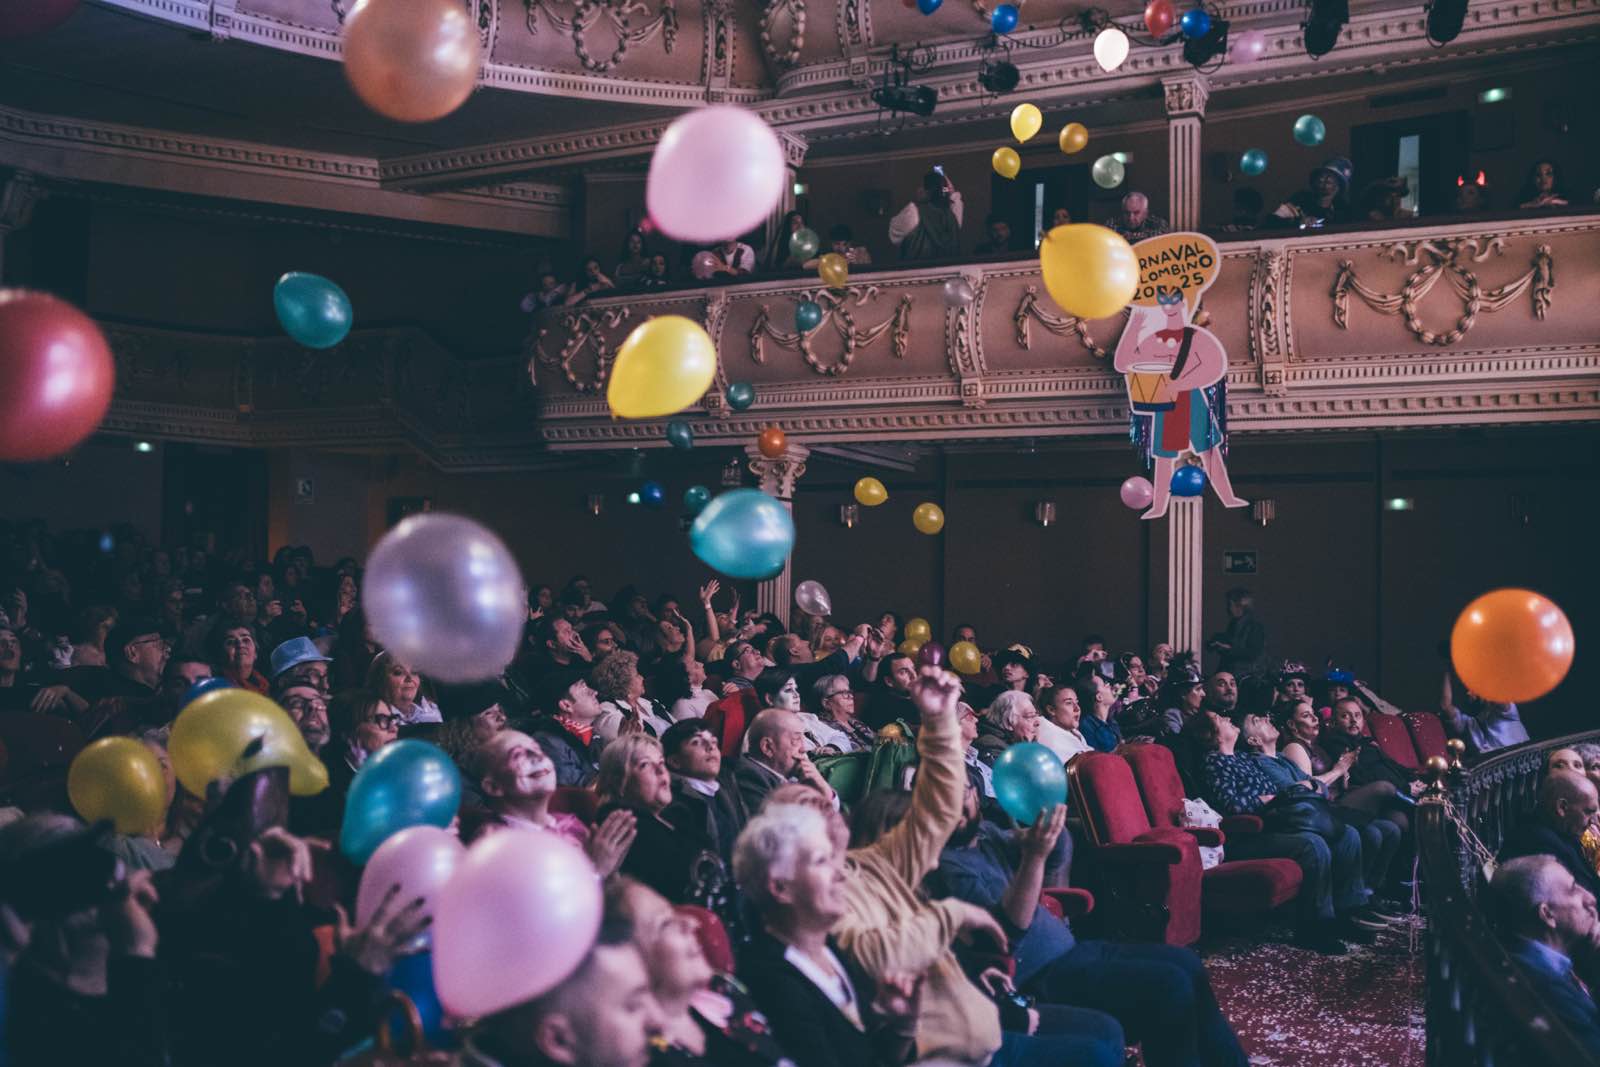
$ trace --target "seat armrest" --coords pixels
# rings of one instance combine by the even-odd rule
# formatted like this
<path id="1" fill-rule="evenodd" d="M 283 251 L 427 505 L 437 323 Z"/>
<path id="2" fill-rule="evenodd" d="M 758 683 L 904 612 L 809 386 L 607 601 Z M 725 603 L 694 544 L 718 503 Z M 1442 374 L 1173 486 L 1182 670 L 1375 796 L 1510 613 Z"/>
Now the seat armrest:
<path id="1" fill-rule="evenodd" d="M 1075 888 L 1044 888 L 1043 897 L 1053 901 L 1060 907 L 1064 917 L 1070 920 L 1080 918 L 1093 912 L 1095 905 L 1095 898 L 1088 890 Z"/>
<path id="2" fill-rule="evenodd" d="M 1225 843 L 1226 837 L 1222 830 L 1214 827 L 1198 826 L 1186 826 L 1181 828 L 1194 838 L 1198 846 L 1205 847 L 1222 847 Z"/>
<path id="3" fill-rule="evenodd" d="M 1093 852 L 1095 862 L 1122 868 L 1145 865 L 1154 863 L 1175 866 L 1181 863 L 1184 857 L 1183 849 L 1175 842 L 1169 840 L 1100 845 Z"/>
<path id="4" fill-rule="evenodd" d="M 1262 833 L 1264 825 L 1263 821 L 1258 815 L 1243 814 L 1239 815 L 1224 816 L 1221 828 L 1224 835 Z"/>

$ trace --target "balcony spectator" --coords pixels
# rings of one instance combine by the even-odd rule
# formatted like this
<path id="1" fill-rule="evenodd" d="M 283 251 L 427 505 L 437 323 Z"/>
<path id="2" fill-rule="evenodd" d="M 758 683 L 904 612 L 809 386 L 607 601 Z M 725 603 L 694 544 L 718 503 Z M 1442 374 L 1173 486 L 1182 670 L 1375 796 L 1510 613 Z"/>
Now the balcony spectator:
<path id="1" fill-rule="evenodd" d="M 625 237 L 622 256 L 611 275 L 617 287 L 625 289 L 633 289 L 641 287 L 641 281 L 649 273 L 651 257 L 647 252 L 644 234 L 636 228 Z"/>
<path id="2" fill-rule="evenodd" d="M 1348 197 L 1349 187 L 1353 174 L 1353 165 L 1345 157 L 1333 157 L 1310 173 L 1307 188 L 1296 193 L 1277 207 L 1268 221 L 1274 228 L 1314 228 L 1351 221 L 1351 209 Z"/>
<path id="3" fill-rule="evenodd" d="M 1600 894 L 1600 876 L 1584 854 L 1581 841 L 1584 831 L 1600 817 L 1600 797 L 1594 784 L 1584 775 L 1574 772 L 1563 771 L 1548 774 L 1541 786 L 1535 815 L 1521 822 L 1501 849 L 1499 858 L 1502 863 L 1520 856 L 1549 855 L 1560 863 L 1585 890 L 1592 894 Z"/>
<path id="4" fill-rule="evenodd" d="M 1550 1007 L 1572 1035 L 1593 1056 L 1600 1056 L 1600 1008 L 1574 970 L 1574 956 L 1590 954 L 1600 940 L 1600 922 L 1597 918 L 1595 898 L 1558 862 L 1546 854 L 1516 858 L 1499 866 L 1490 884 L 1509 952 L 1526 973 L 1538 1002 Z"/>
<path id="5" fill-rule="evenodd" d="M 1225 630 L 1213 636 L 1207 643 L 1207 650 L 1219 655 L 1218 671 L 1231 673 L 1235 676 L 1254 674 L 1259 666 L 1265 646 L 1265 628 L 1255 613 L 1253 595 L 1250 590 L 1240 587 L 1229 590 L 1225 596 L 1229 621 Z"/>
<path id="6" fill-rule="evenodd" d="M 1479 169 L 1474 177 L 1458 174 L 1457 185 L 1454 197 L 1453 210 L 1455 214 L 1474 214 L 1489 210 L 1489 193 L 1485 172 Z"/>
<path id="7" fill-rule="evenodd" d="M 1229 222 L 1219 228 L 1223 232 L 1249 232 L 1260 228 L 1262 221 L 1261 217 L 1264 210 L 1264 199 L 1259 191 L 1251 187 L 1239 187 L 1233 192 L 1232 215 Z"/>
<path id="8" fill-rule="evenodd" d="M 1565 207 L 1570 206 L 1557 163 L 1548 159 L 1540 159 L 1532 165 L 1519 195 L 1519 207 L 1524 210 Z"/>
<path id="9" fill-rule="evenodd" d="M 1002 216 L 992 213 L 985 218 L 986 239 L 974 249 L 976 255 L 991 255 L 1012 251 L 1012 232 L 1009 223 Z"/>
<path id="10" fill-rule="evenodd" d="M 771 244 L 765 251 L 762 263 L 763 271 L 770 272 L 796 270 L 802 266 L 802 261 L 793 255 L 790 242 L 794 234 L 808 226 L 803 212 L 795 210 L 787 213 L 777 228 Z"/>
<path id="11" fill-rule="evenodd" d="M 1440 716 L 1448 732 L 1453 736 L 1463 738 L 1471 751 L 1480 755 L 1497 749 L 1525 743 L 1531 738 L 1521 720 L 1516 704 L 1489 701 L 1467 690 L 1465 701 L 1471 713 L 1465 712 L 1455 704 L 1451 671 L 1446 669 L 1441 683 Z"/>
<path id="12" fill-rule="evenodd" d="M 921 192 L 889 221 L 889 241 L 898 248 L 902 261 L 918 261 L 954 258 L 960 254 L 960 230 L 965 209 L 961 195 L 941 170 L 932 170 L 923 176 Z"/>
<path id="13" fill-rule="evenodd" d="M 586 258 L 564 301 L 564 306 L 571 306 L 581 303 L 591 297 L 614 291 L 617 287 L 616 283 L 602 271 L 599 260 L 593 256 Z"/>
<path id="14" fill-rule="evenodd" d="M 708 250 L 714 261 L 711 267 L 711 277 L 722 275 L 735 278 L 752 274 L 756 266 L 756 254 L 750 245 L 736 239 L 730 239 Z"/>
<path id="15" fill-rule="evenodd" d="M 852 267 L 872 265 L 870 251 L 863 245 L 854 243 L 852 228 L 842 222 L 831 227 L 829 231 L 830 252 L 843 256 Z M 801 267 L 807 270 L 816 269 L 821 257 L 805 260 Z"/>
<path id="16" fill-rule="evenodd" d="M 1064 206 L 1057 206 L 1052 211 L 1047 229 L 1071 224 L 1073 220 L 1070 212 L 1068 208 Z"/>
<path id="17" fill-rule="evenodd" d="M 538 287 L 523 297 L 520 305 L 522 312 L 531 313 L 544 309 L 563 305 L 567 300 L 570 290 L 569 286 L 561 282 L 555 271 L 547 266 L 541 268 L 537 276 Z"/>
<path id="18" fill-rule="evenodd" d="M 1361 195 L 1361 211 L 1367 221 L 1380 223 L 1412 220 L 1416 217 L 1415 212 L 1402 206 L 1403 199 L 1410 194 L 1409 183 L 1404 176 L 1394 176 L 1381 179 L 1368 185 Z"/>
<path id="19" fill-rule="evenodd" d="M 668 288 L 671 284 L 669 263 L 666 256 L 660 253 L 656 253 L 650 256 L 647 272 L 639 278 L 637 284 L 639 289 L 646 291 L 660 290 Z"/>
<path id="20" fill-rule="evenodd" d="M 1148 197 L 1139 191 L 1131 191 L 1122 198 L 1120 212 L 1107 223 L 1108 227 L 1120 234 L 1131 243 L 1168 233 L 1171 229 L 1170 224 L 1164 218 L 1150 214 Z"/>

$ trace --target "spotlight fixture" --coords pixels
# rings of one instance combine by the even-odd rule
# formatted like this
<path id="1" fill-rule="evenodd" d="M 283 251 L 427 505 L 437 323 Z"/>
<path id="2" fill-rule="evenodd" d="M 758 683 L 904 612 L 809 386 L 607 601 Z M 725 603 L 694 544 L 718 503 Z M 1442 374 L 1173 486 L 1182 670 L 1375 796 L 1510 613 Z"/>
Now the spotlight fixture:
<path id="1" fill-rule="evenodd" d="M 1334 49 L 1345 24 L 1349 21 L 1348 0 L 1310 0 L 1310 11 L 1307 21 L 1303 25 L 1304 46 L 1309 57 L 1319 58 Z"/>
<path id="2" fill-rule="evenodd" d="M 911 55 L 902 56 L 897 44 L 891 50 L 888 66 L 885 70 L 882 83 L 870 93 L 870 98 L 882 109 L 896 113 L 911 113 L 925 118 L 933 113 L 937 104 L 937 92 L 931 87 L 910 84 L 910 78 L 915 65 Z"/>
<path id="3" fill-rule="evenodd" d="M 1013 91 L 1020 82 L 1020 72 L 1016 66 L 1003 59 L 988 59 L 981 64 L 977 79 L 979 84 L 989 93 L 1000 95 Z"/>
<path id="4" fill-rule="evenodd" d="M 1096 35 L 1093 45 L 1093 53 L 1096 61 L 1103 71 L 1109 73 L 1119 68 L 1129 56 L 1130 44 L 1127 34 L 1115 26 L 1106 26 Z"/>
<path id="5" fill-rule="evenodd" d="M 1185 38 L 1183 45 L 1183 54 L 1186 61 L 1196 68 L 1203 68 L 1214 60 L 1219 60 L 1227 54 L 1228 43 L 1229 21 L 1219 18 L 1212 18 L 1207 31 L 1203 36 L 1196 38 Z"/>
<path id="6" fill-rule="evenodd" d="M 1260 526 L 1264 528 L 1274 521 L 1276 514 L 1276 503 L 1274 499 L 1262 499 L 1254 501 L 1251 507 L 1252 519 Z"/>
<path id="7" fill-rule="evenodd" d="M 1467 9 L 1467 0 L 1430 0 L 1426 7 L 1426 31 L 1428 40 L 1437 45 L 1447 44 L 1455 39 L 1462 29 Z"/>

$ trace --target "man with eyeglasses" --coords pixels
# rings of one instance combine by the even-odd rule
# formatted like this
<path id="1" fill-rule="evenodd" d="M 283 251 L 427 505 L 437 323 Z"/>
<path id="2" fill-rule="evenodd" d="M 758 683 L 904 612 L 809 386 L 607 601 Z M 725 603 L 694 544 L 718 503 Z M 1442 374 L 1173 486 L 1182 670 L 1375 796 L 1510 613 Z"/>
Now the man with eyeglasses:
<path id="1" fill-rule="evenodd" d="M 331 733 L 327 701 L 323 690 L 286 672 L 281 676 L 273 691 L 273 699 L 290 717 L 314 756 L 328 765 L 324 752 Z M 341 824 L 344 798 L 343 790 L 327 789 L 320 794 L 308 797 L 290 797 L 290 828 L 295 834 L 327 837 L 336 834 Z"/>
<path id="2" fill-rule="evenodd" d="M 160 725 L 165 721 L 160 689 L 164 669 L 170 653 L 170 642 L 161 634 L 159 622 L 153 618 L 129 616 L 112 628 L 105 642 L 106 667 L 76 667 L 67 672 L 66 685 L 87 699 L 91 706 L 79 722 L 88 736 L 129 732 L 142 726 Z"/>

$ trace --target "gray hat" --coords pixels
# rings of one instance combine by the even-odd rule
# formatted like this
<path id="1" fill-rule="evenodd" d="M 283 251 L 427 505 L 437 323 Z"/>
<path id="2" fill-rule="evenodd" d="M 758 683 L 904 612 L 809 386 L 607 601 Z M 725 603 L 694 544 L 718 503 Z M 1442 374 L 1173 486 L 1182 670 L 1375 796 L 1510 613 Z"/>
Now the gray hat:
<path id="1" fill-rule="evenodd" d="M 284 642 L 273 651 L 270 658 L 271 677 L 275 679 L 287 671 L 303 663 L 310 662 L 332 662 L 320 652 L 314 642 L 309 637 L 297 637 Z"/>

